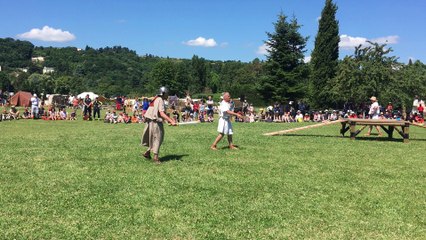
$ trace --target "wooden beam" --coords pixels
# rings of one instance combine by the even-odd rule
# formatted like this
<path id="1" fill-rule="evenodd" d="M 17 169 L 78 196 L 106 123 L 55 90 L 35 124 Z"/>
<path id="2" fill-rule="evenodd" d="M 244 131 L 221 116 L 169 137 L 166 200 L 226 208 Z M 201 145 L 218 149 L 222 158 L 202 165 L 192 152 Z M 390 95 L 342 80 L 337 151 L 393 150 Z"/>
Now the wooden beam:
<path id="1" fill-rule="evenodd" d="M 423 128 L 426 128 L 426 125 L 425 124 L 415 123 L 410 123 L 411 125 Z"/>
<path id="2" fill-rule="evenodd" d="M 284 134 L 301 130 L 308 129 L 330 125 L 343 122 L 347 120 L 343 119 L 338 119 L 340 120 L 325 122 L 321 123 L 307 126 L 296 128 L 285 130 L 273 132 L 262 134 L 266 136 L 271 136 L 280 135 Z"/>

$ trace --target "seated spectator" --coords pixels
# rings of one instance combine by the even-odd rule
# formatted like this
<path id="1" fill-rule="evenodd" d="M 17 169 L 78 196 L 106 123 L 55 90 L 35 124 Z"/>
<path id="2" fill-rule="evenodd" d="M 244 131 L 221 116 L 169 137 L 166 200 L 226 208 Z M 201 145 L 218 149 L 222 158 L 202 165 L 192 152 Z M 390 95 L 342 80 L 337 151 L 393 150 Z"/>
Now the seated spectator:
<path id="1" fill-rule="evenodd" d="M 214 115 L 212 114 L 208 114 L 207 122 L 214 122 Z"/>
<path id="2" fill-rule="evenodd" d="M 295 121 L 298 122 L 303 122 L 303 115 L 300 110 L 298 110 L 295 117 Z"/>
<path id="3" fill-rule="evenodd" d="M 422 124 L 424 123 L 424 120 L 420 114 L 416 113 L 414 115 L 414 122 Z"/>
<path id="4" fill-rule="evenodd" d="M 62 108 L 62 109 L 59 114 L 59 119 L 63 120 L 67 120 L 67 114 L 65 108 Z"/>
<path id="5" fill-rule="evenodd" d="M 333 110 L 331 116 L 330 114 L 329 118 L 330 121 L 334 121 L 338 120 L 338 118 L 337 111 L 335 110 Z"/>
<path id="6" fill-rule="evenodd" d="M 290 123 L 291 121 L 292 123 L 291 118 L 290 112 L 285 112 L 283 116 L 283 122 Z"/>
<path id="7" fill-rule="evenodd" d="M 56 116 L 55 109 L 53 106 L 51 106 L 48 111 L 48 120 L 56 120 Z"/>
<path id="8" fill-rule="evenodd" d="M 14 105 L 12 106 L 11 107 L 9 111 L 9 114 L 11 119 L 19 119 L 20 115 L 20 113 Z"/>
<path id="9" fill-rule="evenodd" d="M 309 122 L 310 121 L 310 117 L 309 113 L 305 113 L 304 117 L 303 118 L 304 123 L 305 122 Z"/>
<path id="10" fill-rule="evenodd" d="M 313 121 L 316 122 L 321 122 L 321 118 L 319 113 L 317 112 L 315 112 L 313 116 Z"/>
<path id="11" fill-rule="evenodd" d="M 75 108 L 72 113 L 70 115 L 70 120 L 74 120 L 72 121 L 77 120 L 76 112 Z"/>
<path id="12" fill-rule="evenodd" d="M 11 120 L 10 114 L 5 110 L 4 109 L 1 115 L 1 120 L 3 121 L 7 120 Z"/>
<path id="13" fill-rule="evenodd" d="M 31 114 L 27 106 L 24 110 L 22 117 L 24 119 L 30 119 L 31 118 Z"/>
<path id="14" fill-rule="evenodd" d="M 127 113 L 124 113 L 123 116 L 123 122 L 127 124 L 132 122 L 131 121 L 131 120 Z"/>
<path id="15" fill-rule="evenodd" d="M 136 113 L 134 112 L 131 118 L 131 123 L 139 123 L 139 121 Z"/>
<path id="16" fill-rule="evenodd" d="M 357 114 L 353 111 L 350 111 L 349 119 L 350 118 L 357 118 Z"/>

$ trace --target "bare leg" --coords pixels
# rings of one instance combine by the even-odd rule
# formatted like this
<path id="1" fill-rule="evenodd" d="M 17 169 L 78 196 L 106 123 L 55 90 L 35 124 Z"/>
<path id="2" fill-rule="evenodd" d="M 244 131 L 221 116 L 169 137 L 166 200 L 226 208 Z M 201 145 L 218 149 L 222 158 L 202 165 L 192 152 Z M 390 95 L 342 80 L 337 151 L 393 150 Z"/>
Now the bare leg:
<path id="1" fill-rule="evenodd" d="M 237 147 L 233 145 L 232 136 L 233 135 L 228 135 L 228 141 L 230 150 L 231 149 L 239 149 Z"/>
<path id="2" fill-rule="evenodd" d="M 219 133 L 219 134 L 210 148 L 213 150 L 217 150 L 217 144 L 223 137 L 223 133 Z"/>
<path id="3" fill-rule="evenodd" d="M 153 157 L 154 163 L 159 164 L 161 163 L 159 159 L 158 154 L 154 154 L 154 159 Z"/>
<path id="4" fill-rule="evenodd" d="M 380 130 L 379 126 L 375 126 L 378 132 L 378 135 L 381 136 L 382 136 L 382 134 Z"/>
<path id="5" fill-rule="evenodd" d="M 369 126 L 369 128 L 367 134 L 364 135 L 366 136 L 370 136 L 372 129 L 373 126 Z"/>

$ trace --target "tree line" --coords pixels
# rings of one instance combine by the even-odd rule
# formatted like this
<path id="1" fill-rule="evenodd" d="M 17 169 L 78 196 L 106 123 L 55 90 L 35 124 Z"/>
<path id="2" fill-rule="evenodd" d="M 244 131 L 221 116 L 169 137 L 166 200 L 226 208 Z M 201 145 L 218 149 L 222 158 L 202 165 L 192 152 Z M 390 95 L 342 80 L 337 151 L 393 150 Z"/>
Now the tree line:
<path id="1" fill-rule="evenodd" d="M 181 59 L 155 56 L 148 54 L 141 56 L 126 47 L 118 46 L 95 49 L 88 46 L 83 50 L 72 47 L 59 48 L 34 46 L 31 42 L 8 38 L 0 39 L 0 88 L 4 91 L 15 91 L 22 90 L 39 93 L 77 94 L 84 91 L 92 91 L 107 97 L 123 95 L 131 97 L 155 94 L 158 87 L 164 85 L 169 87 L 171 93 L 182 97 L 187 93 L 200 96 L 230 91 L 233 96 L 247 99 L 257 105 L 269 104 L 276 101 L 282 102 L 302 100 L 314 108 L 342 108 L 345 103 L 358 106 L 367 101 L 373 95 L 379 98 L 382 104 L 393 102 L 396 107 L 410 106 L 414 95 L 426 96 L 426 65 L 419 61 L 406 64 L 399 62 L 397 57 L 392 55 L 392 49 L 385 45 L 371 42 L 356 47 L 353 54 L 339 61 L 339 28 L 336 13 L 339 7 L 331 0 L 325 0 L 325 5 L 322 11 L 311 61 L 305 62 L 307 36 L 302 36 L 299 31 L 302 26 L 298 22 L 296 17 L 289 18 L 281 12 L 274 24 L 274 31 L 266 34 L 267 57 L 264 61 L 257 58 L 250 62 L 232 61 L 214 61 L 195 55 L 190 59 Z M 43 67 L 50 67 L 54 69 L 53 73 L 43 74 Z M 44 57 L 44 61 L 32 61 L 31 57 Z"/>

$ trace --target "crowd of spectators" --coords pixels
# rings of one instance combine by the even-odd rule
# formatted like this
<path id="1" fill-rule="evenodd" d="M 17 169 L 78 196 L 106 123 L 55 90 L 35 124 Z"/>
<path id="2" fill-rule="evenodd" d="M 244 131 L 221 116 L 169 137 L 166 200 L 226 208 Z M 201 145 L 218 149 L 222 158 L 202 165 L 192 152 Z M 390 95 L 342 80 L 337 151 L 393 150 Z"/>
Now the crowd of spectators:
<path id="1" fill-rule="evenodd" d="M 136 99 L 131 104 L 125 103 L 125 97 L 119 97 L 116 99 L 115 106 L 106 106 L 96 98 L 92 100 L 87 96 L 83 99 L 71 98 L 68 106 L 44 106 L 43 102 L 35 94 L 31 101 L 31 108 L 26 107 L 20 111 L 17 107 L 13 106 L 4 108 L 1 114 L 0 120 L 28 119 L 35 118 L 46 120 L 76 120 L 80 118 L 83 120 L 102 120 L 106 123 L 144 123 L 144 115 L 149 106 L 149 99 L 144 97 L 140 100 Z M 231 99 L 231 110 L 236 112 L 243 116 L 242 120 L 236 117 L 235 122 L 256 122 L 260 121 L 267 122 L 285 123 L 302 122 L 315 122 L 334 121 L 340 118 L 360 118 L 367 119 L 370 117 L 368 113 L 369 105 L 364 105 L 357 108 L 350 104 L 345 104 L 344 109 L 338 110 L 313 110 L 301 101 L 296 102 L 290 101 L 286 104 L 276 102 L 267 107 L 255 109 L 253 105 L 249 103 L 245 100 L 241 102 L 240 106 L 236 108 L 234 103 Z M 209 122 L 214 122 L 214 114 L 217 110 L 217 105 L 209 95 L 207 99 L 192 99 L 189 95 L 183 100 L 183 105 L 174 100 L 167 102 L 167 114 L 177 122 L 188 122 L 192 121 Z M 406 120 L 412 122 L 424 123 L 425 102 L 415 95 L 411 111 L 405 113 L 400 109 L 395 109 L 390 101 L 386 106 L 380 106 L 380 119 L 387 119 Z M 101 109 L 105 109 L 105 114 L 101 117 Z M 2 101 L 1 105 L 6 105 Z M 125 111 L 127 106 L 128 112 Z"/>

